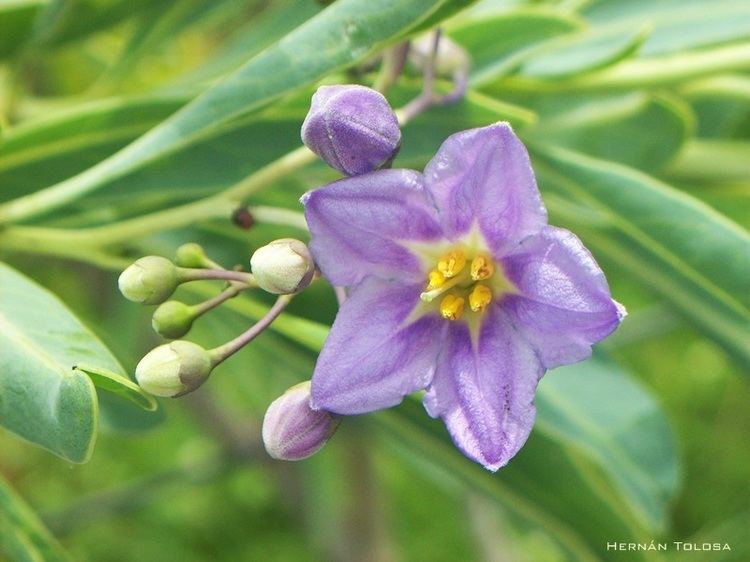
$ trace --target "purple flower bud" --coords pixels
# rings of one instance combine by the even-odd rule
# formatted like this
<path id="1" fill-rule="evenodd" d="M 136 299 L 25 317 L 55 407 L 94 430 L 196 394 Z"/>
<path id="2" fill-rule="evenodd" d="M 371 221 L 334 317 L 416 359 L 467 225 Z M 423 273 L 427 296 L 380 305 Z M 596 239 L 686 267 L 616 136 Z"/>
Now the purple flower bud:
<path id="1" fill-rule="evenodd" d="M 385 97 L 377 91 L 358 85 L 321 86 L 313 96 L 310 110 L 302 126 L 302 139 L 306 146 L 334 168 L 349 176 L 359 175 L 390 165 L 400 148 L 401 136 L 397 118 Z"/>
<path id="2" fill-rule="evenodd" d="M 265 415 L 262 430 L 262 438 L 268 454 L 275 459 L 292 461 L 304 459 L 311 456 L 323 447 L 336 430 L 341 419 L 323 410 L 313 410 L 310 406 L 310 382 L 306 381 L 290 388 L 270 405 Z"/>

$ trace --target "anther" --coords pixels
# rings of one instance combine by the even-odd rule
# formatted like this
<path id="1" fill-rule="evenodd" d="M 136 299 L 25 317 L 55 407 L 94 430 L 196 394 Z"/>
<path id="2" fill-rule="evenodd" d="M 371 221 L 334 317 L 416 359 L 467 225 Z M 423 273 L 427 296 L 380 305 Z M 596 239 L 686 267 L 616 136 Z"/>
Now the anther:
<path id="1" fill-rule="evenodd" d="M 477 256 L 472 260 L 470 268 L 471 278 L 476 281 L 490 278 L 494 272 L 494 265 L 491 259 L 484 256 Z"/>
<path id="2" fill-rule="evenodd" d="M 470 309 L 474 312 L 482 312 L 492 300 L 492 292 L 486 285 L 476 285 L 468 296 Z"/>
<path id="3" fill-rule="evenodd" d="M 463 252 L 459 250 L 452 251 L 439 259 L 437 269 L 445 278 L 450 278 L 455 276 L 462 271 L 466 264 L 466 260 Z"/>
<path id="4" fill-rule="evenodd" d="M 443 318 L 451 321 L 455 321 L 461 318 L 462 314 L 463 314 L 465 301 L 463 298 L 450 294 L 445 296 L 440 305 L 440 312 Z"/>
<path id="5" fill-rule="evenodd" d="M 440 271 L 436 270 L 431 270 L 428 275 L 428 281 L 427 290 L 430 291 L 438 288 L 444 285 L 446 280 L 444 275 Z"/>

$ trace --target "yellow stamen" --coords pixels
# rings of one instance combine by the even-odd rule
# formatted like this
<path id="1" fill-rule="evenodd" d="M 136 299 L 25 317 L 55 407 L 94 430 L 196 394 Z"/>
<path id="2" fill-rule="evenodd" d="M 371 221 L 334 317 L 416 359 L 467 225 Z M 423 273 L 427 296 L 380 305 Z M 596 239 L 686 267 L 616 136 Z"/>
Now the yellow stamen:
<path id="1" fill-rule="evenodd" d="M 443 318 L 448 320 L 455 321 L 459 319 L 463 315 L 465 299 L 451 294 L 445 296 L 440 305 L 440 312 Z"/>
<path id="2" fill-rule="evenodd" d="M 482 312 L 492 300 L 492 292 L 487 286 L 481 285 L 476 285 L 468 296 L 470 309 L 474 312 Z"/>
<path id="3" fill-rule="evenodd" d="M 485 256 L 477 256 L 472 260 L 470 268 L 471 272 L 471 278 L 476 281 L 479 280 L 484 280 L 490 278 L 494 272 L 494 265 L 491 259 Z"/>
<path id="4" fill-rule="evenodd" d="M 420 294 L 420 298 L 425 302 L 431 302 L 440 295 L 444 294 L 449 290 L 458 285 L 469 280 L 468 271 L 452 278 L 444 280 L 442 285 L 434 289 L 430 289 Z"/>
<path id="5" fill-rule="evenodd" d="M 446 280 L 443 274 L 437 270 L 431 270 L 428 275 L 428 282 L 427 289 L 428 291 L 436 289 L 444 285 Z"/>
<path id="6" fill-rule="evenodd" d="M 466 259 L 464 253 L 459 250 L 454 250 L 439 259 L 437 267 L 438 271 L 446 278 L 450 278 L 455 276 L 462 271 L 466 263 Z"/>

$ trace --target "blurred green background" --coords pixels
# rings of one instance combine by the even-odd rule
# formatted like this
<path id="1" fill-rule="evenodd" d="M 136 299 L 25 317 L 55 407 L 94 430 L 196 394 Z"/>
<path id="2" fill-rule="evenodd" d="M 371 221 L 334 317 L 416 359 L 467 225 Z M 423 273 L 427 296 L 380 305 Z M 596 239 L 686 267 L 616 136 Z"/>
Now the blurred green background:
<path id="1" fill-rule="evenodd" d="M 507 119 L 528 145 L 552 222 L 579 233 L 607 274 L 614 296 L 631 314 L 589 361 L 550 372 L 539 387 L 538 422 L 525 449 L 494 476 L 454 451 L 441 423 L 426 416 L 418 402 L 409 400 L 394 411 L 347 419 L 331 442 L 316 457 L 294 464 L 271 461 L 260 446 L 260 421 L 267 405 L 293 383 L 310 377 L 320 342 L 337 309 L 331 288 L 318 282 L 299 296 L 273 328 L 220 368 L 200 391 L 148 413 L 98 388 L 101 423 L 94 453 L 86 464 L 75 464 L 18 438 L 41 442 L 0 416 L 0 445 L 0 559 L 120 561 L 288 560 L 537 562 L 603 560 L 750 560 L 750 418 L 748 306 L 750 302 L 750 8 L 745 0 L 536 1 L 338 0 L 327 7 L 313 1 L 0 0 L 0 259 L 29 279 L 0 285 L 0 302 L 21 304 L 45 286 L 100 338 L 129 374 L 143 354 L 163 341 L 150 330 L 150 309 L 123 300 L 116 288 L 117 273 L 130 261 L 145 254 L 171 255 L 182 242 L 197 241 L 223 266 L 246 265 L 252 249 L 280 237 L 306 237 L 292 220 L 262 220 L 266 206 L 299 211 L 299 195 L 338 176 L 319 162 L 276 178 L 240 198 L 254 209 L 261 206 L 256 226 L 247 231 L 233 225 L 226 210 L 169 222 L 170 210 L 220 193 L 301 144 L 298 133 L 312 93 L 320 83 L 375 82 L 384 50 L 436 26 L 469 53 L 472 63 L 469 92 L 460 103 L 430 110 L 406 126 L 396 166 L 421 169 L 447 134 Z M 208 348 L 243 331 L 271 301 L 254 292 L 199 320 L 188 337 Z M 386 95 L 396 108 L 419 93 L 420 71 L 411 63 Z M 32 413 L 3 386 L 10 376 L 34 376 L 0 371 L 0 404 L 14 421 Z M 728 544 L 732 550 L 678 551 L 673 541 Z M 667 543 L 667 551 L 608 549 L 608 543 L 649 544 Z M 179 289 L 178 297 L 194 303 L 210 294 L 193 287 Z M 450 76 L 440 76 L 437 87 L 447 92 Z"/>

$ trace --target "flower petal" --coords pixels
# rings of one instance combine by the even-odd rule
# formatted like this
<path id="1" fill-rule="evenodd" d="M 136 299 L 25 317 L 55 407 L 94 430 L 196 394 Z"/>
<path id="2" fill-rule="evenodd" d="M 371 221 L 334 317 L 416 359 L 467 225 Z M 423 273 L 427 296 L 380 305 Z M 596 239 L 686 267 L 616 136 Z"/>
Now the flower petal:
<path id="1" fill-rule="evenodd" d="M 312 235 L 310 247 L 316 262 L 324 274 L 334 285 L 347 286 L 355 284 L 368 275 L 375 275 L 385 279 L 397 278 L 416 281 L 424 276 L 419 259 L 402 245 L 399 241 L 429 241 L 440 237 L 441 231 L 425 190 L 421 174 L 408 170 L 382 170 L 358 176 L 343 179 L 308 193 L 302 198 L 306 219 Z"/>
<path id="2" fill-rule="evenodd" d="M 473 345 L 468 326 L 463 323 L 451 323 L 433 381 L 424 399 L 426 408 L 431 417 L 442 417 L 455 444 L 465 455 L 493 471 L 505 465 L 515 455 L 525 442 L 532 428 L 535 416 L 534 395 L 537 384 L 544 371 L 529 343 L 515 331 L 509 319 L 499 306 L 495 305 L 486 310 L 477 343 Z"/>
<path id="3" fill-rule="evenodd" d="M 357 414 L 390 407 L 400 403 L 403 396 L 426 387 L 432 378 L 446 323 L 436 315 L 425 316 L 407 325 L 406 321 L 419 300 L 421 285 L 408 285 L 369 277 L 355 287 L 340 309 L 324 347 L 318 359 L 312 379 L 312 407 L 340 414 Z"/>
<path id="4" fill-rule="evenodd" d="M 614 331 L 625 315 L 624 307 L 612 299 L 604 274 L 590 253 L 576 236 L 564 228 L 546 227 L 540 234 L 524 241 L 515 253 L 504 259 L 505 272 L 522 294 L 507 296 L 502 303 L 519 330 L 536 349 L 545 367 L 550 368 L 583 360 L 591 355 L 591 346 Z"/>
<path id="5" fill-rule="evenodd" d="M 437 207 L 445 235 L 452 240 L 467 232 L 476 222 L 491 251 L 498 257 L 527 236 L 537 233 L 547 222 L 547 214 L 539 193 L 526 149 L 507 123 L 498 123 L 487 127 L 472 129 L 454 134 L 447 139 L 425 169 L 425 181 Z"/>

